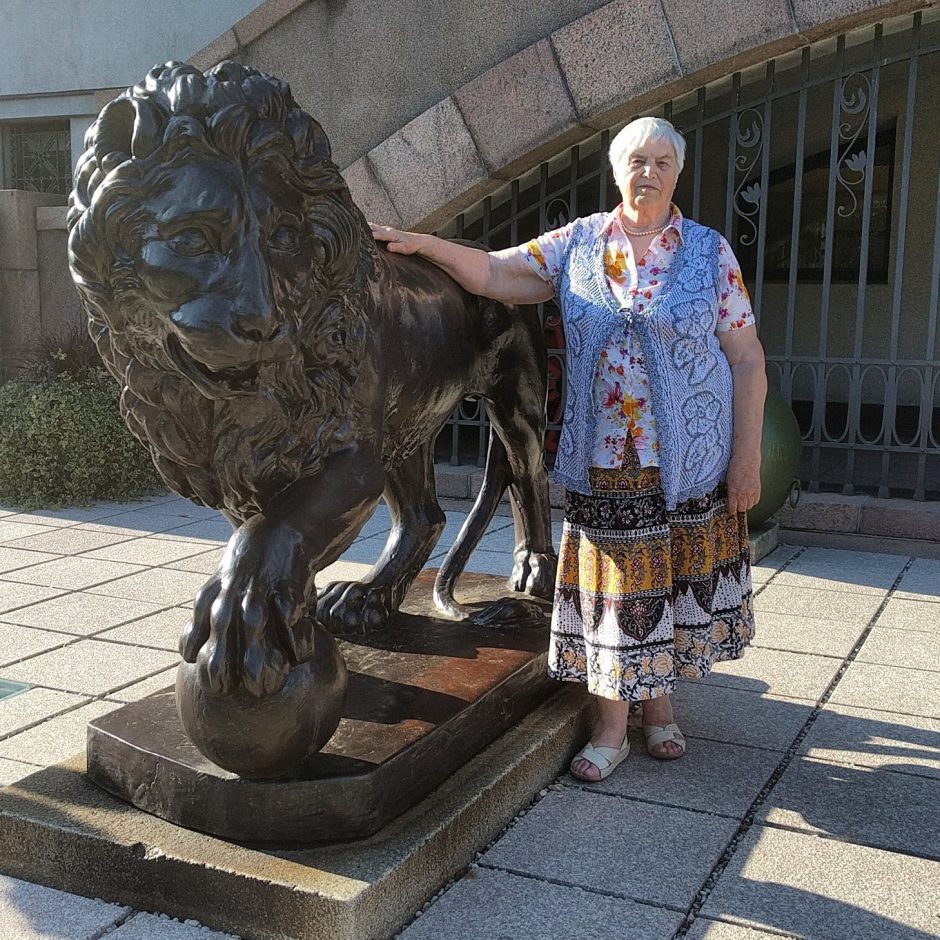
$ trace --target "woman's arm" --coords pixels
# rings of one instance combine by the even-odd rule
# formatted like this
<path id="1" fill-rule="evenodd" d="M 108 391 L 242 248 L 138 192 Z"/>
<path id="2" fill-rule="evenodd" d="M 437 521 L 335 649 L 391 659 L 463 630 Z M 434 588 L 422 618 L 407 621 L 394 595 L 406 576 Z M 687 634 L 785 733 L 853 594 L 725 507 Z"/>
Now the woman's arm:
<path id="1" fill-rule="evenodd" d="M 389 251 L 401 254 L 418 254 L 442 268 L 467 291 L 509 304 L 529 304 L 547 301 L 555 295 L 552 284 L 540 278 L 517 249 L 509 249 L 504 251 L 490 252 L 445 240 L 429 235 L 400 231 L 387 226 L 370 224 L 373 236 L 379 241 L 385 242 Z"/>
<path id="2" fill-rule="evenodd" d="M 761 439 L 767 383 L 763 350 L 754 325 L 718 333 L 719 343 L 731 367 L 733 382 L 733 438 L 731 459 L 727 475 L 728 509 L 731 513 L 744 512 L 756 505 L 760 498 Z"/>

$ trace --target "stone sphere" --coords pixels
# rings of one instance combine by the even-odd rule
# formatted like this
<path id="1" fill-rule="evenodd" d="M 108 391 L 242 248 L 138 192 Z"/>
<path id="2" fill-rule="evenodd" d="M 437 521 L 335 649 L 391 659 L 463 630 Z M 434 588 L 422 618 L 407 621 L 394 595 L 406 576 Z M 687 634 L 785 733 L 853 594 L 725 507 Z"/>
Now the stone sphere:
<path id="1" fill-rule="evenodd" d="M 761 461 L 761 497 L 758 503 L 748 511 L 748 523 L 752 528 L 761 525 L 783 506 L 793 486 L 799 479 L 802 439 L 797 420 L 789 406 L 777 390 L 770 385 L 765 403 L 762 430 Z"/>
<path id="2" fill-rule="evenodd" d="M 342 715 L 347 683 L 346 666 L 333 637 L 318 624 L 314 622 L 314 657 L 292 669 L 284 686 L 276 693 L 258 698 L 241 688 L 232 694 L 215 693 L 200 683 L 197 664 L 181 663 L 176 678 L 176 706 L 182 725 L 199 751 L 220 767 L 247 778 L 274 778 L 287 775 L 307 757 L 322 748 L 334 733 Z"/>

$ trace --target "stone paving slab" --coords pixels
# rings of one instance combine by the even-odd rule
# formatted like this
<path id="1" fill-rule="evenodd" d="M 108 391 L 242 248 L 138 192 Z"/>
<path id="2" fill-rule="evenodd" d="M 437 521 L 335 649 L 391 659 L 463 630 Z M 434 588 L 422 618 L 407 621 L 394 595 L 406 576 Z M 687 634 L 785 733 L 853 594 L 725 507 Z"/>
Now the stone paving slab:
<path id="1" fill-rule="evenodd" d="M 751 928 L 698 917 L 686 935 L 686 940 L 767 940 L 767 938 L 778 938 L 782 935 L 775 933 L 769 933 Z"/>
<path id="2" fill-rule="evenodd" d="M 888 584 L 870 584 L 866 576 L 853 574 L 847 570 L 843 575 L 836 571 L 823 569 L 815 572 L 795 572 L 789 569 L 778 574 L 773 583 L 778 586 L 839 593 L 871 595 L 883 599 L 895 579 L 872 578 L 872 580 L 888 580 Z"/>
<path id="3" fill-rule="evenodd" d="M 203 574 L 207 576 L 213 574 L 217 569 L 223 553 L 223 547 L 206 550 L 206 544 L 202 542 L 202 553 L 167 563 L 166 567 Z"/>
<path id="4" fill-rule="evenodd" d="M 158 611 L 162 605 L 93 593 L 77 592 L 58 596 L 48 600 L 43 600 L 0 615 L 0 620 L 14 624 L 80 636 L 85 636 Z M 6 592 L 6 585 L 0 584 L 0 598 Z"/>
<path id="5" fill-rule="evenodd" d="M 97 900 L 83 898 L 43 886 L 0 875 L 0 940 L 97 940 L 107 929 L 125 918 L 131 909 Z"/>
<path id="6" fill-rule="evenodd" d="M 675 696 L 675 711 L 679 725 L 687 736 L 774 750 L 786 750 L 795 738 L 812 711 L 812 703 L 759 695 L 753 692 L 700 683 L 689 682 L 680 684 Z"/>
<path id="7" fill-rule="evenodd" d="M 513 563 L 512 556 L 503 551 L 486 551 L 478 549 L 471 555 L 466 567 L 466 571 L 491 574 L 501 576 L 508 579 L 512 571 Z M 439 566 L 443 560 L 443 554 L 432 561 L 434 565 Z"/>
<path id="8" fill-rule="evenodd" d="M 835 592 L 781 584 L 778 576 L 754 598 L 754 607 L 758 617 L 765 612 L 777 613 L 819 621 L 832 620 L 868 623 L 884 598 L 880 595 Z"/>
<path id="9" fill-rule="evenodd" d="M 0 700 L 0 737 L 6 737 L 26 727 L 88 702 L 88 698 L 78 694 L 42 688 L 31 688 L 14 696 Z M 7 679 L 5 671 L 1 675 Z"/>
<path id="10" fill-rule="evenodd" d="M 895 593 L 897 597 L 906 599 L 940 601 L 940 560 L 934 559 L 916 558 L 902 578 Z"/>
<path id="11" fill-rule="evenodd" d="M 0 758 L 0 788 L 14 783 L 35 772 L 39 769 L 36 765 L 29 764 L 18 761 Z"/>
<path id="12" fill-rule="evenodd" d="M 638 901 L 670 905 L 682 910 L 690 903 L 737 828 L 737 821 L 675 808 L 648 804 L 578 789 L 567 788 L 551 792 L 536 804 L 482 857 L 482 864 L 606 892 Z M 638 864 L 637 849 L 642 846 L 642 864 Z"/>
<path id="13" fill-rule="evenodd" d="M 865 624 L 858 622 L 827 621 L 823 623 L 810 619 L 762 611 L 756 621 L 756 634 L 752 644 L 753 649 L 760 648 L 812 654 L 819 656 L 833 656 L 842 659 L 849 654 L 865 628 Z M 745 660 L 751 655 L 750 651 L 745 654 Z"/>
<path id="14" fill-rule="evenodd" d="M 801 746 L 800 753 L 806 756 L 828 761 L 870 767 L 890 772 L 908 773 L 940 779 L 940 720 L 906 715 L 896 716 L 889 712 L 864 709 L 830 703 L 820 712 Z"/>
<path id="15" fill-rule="evenodd" d="M 145 646 L 174 652 L 178 651 L 180 634 L 193 613 L 188 607 L 173 607 L 107 630 L 97 635 L 98 639 L 137 646 Z"/>
<path id="16" fill-rule="evenodd" d="M 898 597 L 896 593 L 890 599 L 876 621 L 875 627 L 902 630 L 918 633 L 928 633 L 935 636 L 940 635 L 940 607 L 928 600 L 916 600 Z"/>
<path id="17" fill-rule="evenodd" d="M 872 848 L 770 827 L 754 826 L 746 835 L 702 910 L 702 914 L 773 932 L 821 940 L 935 940 L 940 904 L 936 886 L 940 881 L 940 863 Z"/>
<path id="18" fill-rule="evenodd" d="M 889 711 L 896 709 L 902 715 L 906 714 L 940 718 L 940 673 L 899 668 L 856 661 L 849 666 L 829 700 L 834 704 L 843 704 Z"/>
<path id="19" fill-rule="evenodd" d="M 42 525 L 22 522 L 17 521 L 16 517 L 4 517 L 0 522 L 0 543 L 5 544 L 14 541 L 22 539 L 28 536 L 41 535 L 49 530 Z"/>
<path id="20" fill-rule="evenodd" d="M 766 649 L 756 647 L 747 650 L 741 659 L 717 663 L 704 683 L 770 694 L 776 696 L 817 701 L 828 686 L 841 664 L 840 660 L 834 658 Z"/>
<path id="21" fill-rule="evenodd" d="M 123 598 L 157 604 L 162 607 L 192 602 L 196 594 L 206 581 L 206 577 L 202 574 L 166 568 L 152 568 L 92 588 L 91 593 Z"/>
<path id="22" fill-rule="evenodd" d="M 197 925 L 195 921 L 180 922 L 165 915 L 155 915 L 147 913 L 137 913 L 124 922 L 117 930 L 107 934 L 108 940 L 239 940 L 230 934 L 213 931 Z"/>
<path id="23" fill-rule="evenodd" d="M 12 547 L 0 547 L 0 574 L 41 563 L 49 560 L 53 560 L 57 557 L 54 553 L 24 550 Z"/>
<path id="24" fill-rule="evenodd" d="M 70 590 L 82 590 L 146 570 L 142 566 L 110 561 L 101 561 L 79 556 L 75 557 L 64 557 L 27 568 L 9 572 L 3 576 L 4 580 Z"/>
<path id="25" fill-rule="evenodd" d="M 45 766 L 64 760 L 85 748 L 87 723 L 119 707 L 115 703 L 96 700 L 0 742 L 0 757 Z"/>
<path id="26" fill-rule="evenodd" d="M 106 698 L 110 701 L 125 704 L 141 700 L 147 696 L 171 687 L 175 684 L 176 672 L 181 658 L 176 653 L 176 662 L 171 666 L 155 675 L 136 683 L 130 685 L 109 694 Z"/>
<path id="27" fill-rule="evenodd" d="M 884 630 L 872 630 L 856 657 L 856 661 L 926 670 L 935 672 L 940 671 L 940 647 L 937 636 L 927 633 L 909 633 L 886 629 Z"/>
<path id="28" fill-rule="evenodd" d="M 91 639 L 83 639 L 63 648 L 44 653 L 3 669 L 3 678 L 89 695 L 103 695 L 176 663 L 178 656 L 170 652 L 140 647 L 131 649 L 123 645 Z"/>
<path id="29" fill-rule="evenodd" d="M 552 884 L 482 867 L 474 867 L 426 911 L 399 935 L 401 940 L 489 940 L 532 938 L 539 940 L 569 940 L 575 936 L 595 940 L 648 940 L 671 937 L 682 921 L 682 914 L 671 910 L 595 893 L 578 888 Z"/>
<path id="30" fill-rule="evenodd" d="M 8 664 L 74 641 L 74 637 L 61 633 L 57 633 L 0 622 L 0 671 Z"/>
<path id="31" fill-rule="evenodd" d="M 123 541 L 117 544 L 85 553 L 84 557 L 133 563 L 149 566 L 164 565 L 204 553 L 207 549 L 203 542 L 171 541 L 145 537 Z"/>
<path id="32" fill-rule="evenodd" d="M 353 543 L 342 556 L 343 561 L 350 562 L 372 566 L 381 555 L 386 543 L 386 538 L 384 534 L 379 534 L 365 539 L 360 539 Z"/>
<path id="33" fill-rule="evenodd" d="M 10 617 L 5 615 L 9 612 L 56 596 L 64 593 L 59 589 L 54 589 L 40 586 L 0 580 L 0 614 L 4 614 L 3 620 L 9 621 Z"/>
<path id="34" fill-rule="evenodd" d="M 830 835 L 842 840 L 940 860 L 940 817 L 937 812 L 940 801 L 940 780 L 867 768 L 855 767 L 801 758 L 791 764 L 775 786 L 759 815 L 761 820 L 791 828 Z"/>
<path id="35" fill-rule="evenodd" d="M 127 536 L 115 532 L 99 531 L 76 527 L 67 527 L 59 528 L 47 527 L 39 534 L 35 534 L 6 543 L 11 549 L 16 549 L 59 554 L 75 554 L 98 549 L 112 544 L 126 541 Z"/>
<path id="36" fill-rule="evenodd" d="M 231 535 L 231 526 L 220 517 L 221 523 L 204 519 L 187 523 L 185 519 L 165 514 L 157 515 L 143 515 L 136 512 L 125 512 L 91 523 L 81 524 L 78 528 L 94 531 L 117 534 L 127 537 L 144 537 L 148 535 L 164 538 L 168 532 L 185 529 L 189 532 L 176 536 L 185 539 L 198 539 L 207 537 L 202 532 L 209 530 L 217 533 L 222 527 Z M 223 536 L 213 535 L 213 541 L 227 539 L 228 535 Z"/>
<path id="37" fill-rule="evenodd" d="M 316 586 L 320 591 L 333 581 L 354 581 L 360 579 L 372 569 L 372 564 L 352 562 L 341 559 L 318 572 L 315 579 Z"/>
<path id="38" fill-rule="evenodd" d="M 779 752 L 731 745 L 714 741 L 688 740 L 686 755 L 679 761 L 659 761 L 646 753 L 642 733 L 631 732 L 631 754 L 607 779 L 596 784 L 583 784 L 567 773 L 563 779 L 567 785 L 629 798 L 637 798 L 684 808 L 742 818 L 783 756 Z"/>
<path id="39" fill-rule="evenodd" d="M 818 572 L 838 573 L 858 579 L 866 585 L 889 588 L 908 562 L 903 555 L 813 547 L 807 547 L 791 564 L 788 569 L 794 573 L 811 574 Z"/>

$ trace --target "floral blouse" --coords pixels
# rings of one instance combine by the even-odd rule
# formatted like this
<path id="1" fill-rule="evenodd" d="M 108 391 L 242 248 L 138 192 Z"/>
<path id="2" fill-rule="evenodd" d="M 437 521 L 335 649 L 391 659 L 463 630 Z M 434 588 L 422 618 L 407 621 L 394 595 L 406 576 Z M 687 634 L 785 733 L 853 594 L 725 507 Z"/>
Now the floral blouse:
<path id="1" fill-rule="evenodd" d="M 620 470 L 633 455 L 625 446 L 630 434 L 641 467 L 658 466 L 659 445 L 655 422 L 650 405 L 650 385 L 638 339 L 624 321 L 622 326 L 614 331 L 595 368 L 593 392 L 597 416 L 592 465 Z M 622 204 L 611 212 L 607 224 L 609 234 L 605 258 L 605 265 L 609 286 L 621 306 L 631 306 L 638 314 L 649 304 L 665 284 L 671 262 L 682 237 L 682 214 L 674 205 L 671 221 L 661 235 L 654 239 L 644 256 L 636 261 L 621 221 Z M 750 302 L 738 262 L 725 238 L 719 235 L 720 290 L 717 332 L 739 329 L 755 324 Z M 518 247 L 525 258 L 542 279 L 552 283 L 560 272 L 572 227 L 571 223 Z"/>

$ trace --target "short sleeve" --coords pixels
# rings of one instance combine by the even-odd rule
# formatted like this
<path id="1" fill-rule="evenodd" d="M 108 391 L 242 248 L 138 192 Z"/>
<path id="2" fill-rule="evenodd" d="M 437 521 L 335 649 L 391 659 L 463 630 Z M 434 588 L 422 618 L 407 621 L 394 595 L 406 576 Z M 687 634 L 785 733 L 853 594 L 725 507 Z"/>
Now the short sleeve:
<path id="1" fill-rule="evenodd" d="M 754 325 L 755 321 L 748 292 L 744 284 L 741 269 L 730 245 L 724 237 L 719 235 L 719 306 L 716 332 L 724 332 Z"/>
<path id="2" fill-rule="evenodd" d="M 554 284 L 561 271 L 574 223 L 569 223 L 563 227 L 546 233 L 520 246 L 516 250 L 521 253 L 533 270 L 545 281 Z"/>

